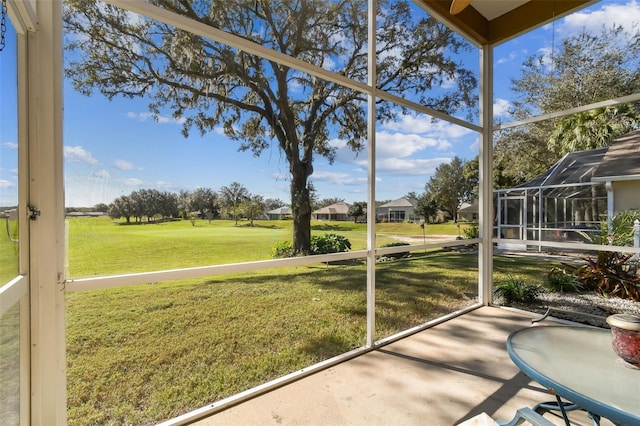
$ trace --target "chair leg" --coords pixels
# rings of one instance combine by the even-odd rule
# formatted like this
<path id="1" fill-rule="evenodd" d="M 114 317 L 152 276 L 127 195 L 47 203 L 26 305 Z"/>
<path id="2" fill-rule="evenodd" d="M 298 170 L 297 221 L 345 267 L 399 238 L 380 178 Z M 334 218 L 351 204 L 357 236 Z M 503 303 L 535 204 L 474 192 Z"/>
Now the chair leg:
<path id="1" fill-rule="evenodd" d="M 568 402 L 563 402 L 556 394 L 556 401 L 539 403 L 533 409 L 536 413 L 542 414 L 549 411 L 560 411 L 564 421 L 565 426 L 570 426 L 570 422 L 567 415 L 567 412 L 581 409 L 578 405 Z"/>
<path id="2" fill-rule="evenodd" d="M 543 417 L 542 415 L 530 408 L 524 407 L 525 408 L 518 409 L 515 416 L 512 420 L 507 422 L 503 422 L 499 421 L 498 424 L 501 426 L 515 426 L 525 421 L 529 423 L 534 426 L 555 426 L 552 422 Z"/>

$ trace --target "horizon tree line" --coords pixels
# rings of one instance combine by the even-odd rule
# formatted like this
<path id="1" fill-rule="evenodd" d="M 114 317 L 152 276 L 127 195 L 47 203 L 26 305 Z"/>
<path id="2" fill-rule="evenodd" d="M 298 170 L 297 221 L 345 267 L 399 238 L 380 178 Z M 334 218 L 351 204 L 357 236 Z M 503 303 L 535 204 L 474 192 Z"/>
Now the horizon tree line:
<path id="1" fill-rule="evenodd" d="M 184 219 L 206 219 L 210 220 L 224 218 L 235 220 L 236 224 L 240 218 L 249 219 L 251 226 L 254 219 L 270 211 L 289 204 L 277 198 L 265 198 L 258 194 L 251 194 L 244 185 L 234 181 L 231 185 L 221 187 L 217 192 L 210 188 L 198 188 L 192 191 L 182 190 L 178 192 L 160 191 L 152 188 L 136 190 L 127 195 L 119 196 L 110 203 L 99 203 L 92 208 L 86 207 L 70 207 L 66 208 L 67 213 L 79 211 L 95 211 L 107 213 L 112 219 L 124 218 L 128 222 L 142 223 L 146 217 L 147 222 L 179 218 Z M 317 209 L 339 202 L 344 202 L 343 198 L 335 197 L 320 199 L 312 184 L 311 195 L 313 211 Z"/>
<path id="2" fill-rule="evenodd" d="M 199 188 L 193 191 L 182 190 L 178 192 L 161 191 L 154 189 L 142 189 L 133 191 L 129 194 L 118 197 L 104 208 L 104 203 L 97 205 L 98 211 L 105 211 L 113 219 L 124 218 L 128 224 L 133 220 L 137 223 L 142 223 L 146 217 L 147 222 L 179 218 L 184 219 L 198 218 L 211 220 L 225 217 L 237 220 L 242 217 L 246 217 L 251 220 L 260 215 L 267 209 L 271 210 L 285 204 L 282 200 L 269 198 L 265 199 L 261 196 L 252 194 L 241 184 L 235 182 L 228 186 L 221 187 L 219 191 L 215 191 L 209 188 Z"/>

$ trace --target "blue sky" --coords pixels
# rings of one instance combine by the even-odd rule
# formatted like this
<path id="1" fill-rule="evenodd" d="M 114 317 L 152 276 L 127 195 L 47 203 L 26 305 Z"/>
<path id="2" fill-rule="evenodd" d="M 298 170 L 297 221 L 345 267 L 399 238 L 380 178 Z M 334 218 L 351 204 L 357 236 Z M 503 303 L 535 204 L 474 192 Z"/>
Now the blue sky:
<path id="1" fill-rule="evenodd" d="M 110 102 L 100 95 L 82 96 L 65 83 L 64 102 L 64 133 L 65 197 L 67 206 L 92 206 L 100 202 L 109 203 L 115 198 L 141 188 L 154 188 L 164 191 L 194 190 L 200 186 L 216 190 L 235 181 L 240 182 L 253 194 L 289 201 L 288 164 L 275 145 L 256 158 L 249 152 L 237 152 L 238 144 L 216 131 L 201 137 L 196 131 L 186 140 L 180 132 L 182 124 L 166 116 L 155 122 L 147 111 L 147 102 L 143 100 L 115 100 Z M 428 118 L 407 116 L 393 123 L 380 124 L 377 130 L 377 166 L 376 199 L 381 200 L 395 199 L 411 191 L 421 193 L 437 165 L 448 162 L 456 155 L 464 159 L 472 159 L 478 152 L 478 138 L 474 132 L 443 122 L 432 123 Z M 607 0 L 497 47 L 494 52 L 496 85 L 494 97 L 494 111 L 497 116 L 504 115 L 513 97 L 508 82 L 519 75 L 523 60 L 535 53 L 550 53 L 568 33 L 579 30 L 598 31 L 603 24 L 620 24 L 628 27 L 640 21 L 640 5 L 637 1 Z M 17 199 L 17 145 L 15 103 L 15 35 L 7 33 L 7 47 L 0 55 L 0 206 L 15 204 Z M 339 153 L 333 166 L 316 155 L 312 180 L 320 198 L 339 197 L 348 202 L 363 201 L 367 198 L 366 150 L 356 154 L 344 148 L 340 140 L 333 140 Z"/>

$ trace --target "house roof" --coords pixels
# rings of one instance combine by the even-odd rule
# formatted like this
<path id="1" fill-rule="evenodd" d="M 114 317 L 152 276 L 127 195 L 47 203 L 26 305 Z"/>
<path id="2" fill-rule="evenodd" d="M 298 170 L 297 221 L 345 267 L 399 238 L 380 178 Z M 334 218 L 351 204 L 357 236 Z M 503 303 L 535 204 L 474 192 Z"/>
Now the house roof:
<path id="1" fill-rule="evenodd" d="M 312 214 L 329 214 L 333 215 L 338 214 L 347 214 L 350 206 L 348 203 L 343 202 L 339 202 L 319 209 L 312 212 Z"/>
<path id="2" fill-rule="evenodd" d="M 417 201 L 406 197 L 402 197 L 379 206 L 379 208 L 383 208 L 404 207 L 415 207 L 417 203 Z"/>
<path id="3" fill-rule="evenodd" d="M 591 182 L 599 182 L 629 180 L 640 180 L 640 131 L 635 131 L 616 138 L 609 147 L 573 152 L 566 155 L 547 171 L 541 175 L 513 188 L 496 191 L 510 193 L 528 189 L 550 188 L 544 195 L 569 198 L 581 197 L 591 193 Z"/>
<path id="4" fill-rule="evenodd" d="M 282 206 L 282 207 L 277 208 L 267 212 L 267 214 L 282 215 L 286 215 L 291 214 L 291 210 L 290 207 L 286 206 Z"/>
<path id="5" fill-rule="evenodd" d="M 629 133 L 618 138 L 608 149 L 594 173 L 592 181 L 596 182 L 609 181 L 632 180 L 640 180 L 640 130 Z"/>
<path id="6" fill-rule="evenodd" d="M 579 184 L 590 183 L 595 171 L 600 164 L 608 149 L 608 147 L 568 153 L 545 173 L 526 182 L 515 187 L 517 189 L 524 189 L 546 187 L 554 187 L 564 185 Z"/>
<path id="7" fill-rule="evenodd" d="M 465 203 L 467 204 L 462 207 L 458 209 L 458 213 L 478 213 L 479 211 L 479 203 L 475 202 L 471 204 Z"/>

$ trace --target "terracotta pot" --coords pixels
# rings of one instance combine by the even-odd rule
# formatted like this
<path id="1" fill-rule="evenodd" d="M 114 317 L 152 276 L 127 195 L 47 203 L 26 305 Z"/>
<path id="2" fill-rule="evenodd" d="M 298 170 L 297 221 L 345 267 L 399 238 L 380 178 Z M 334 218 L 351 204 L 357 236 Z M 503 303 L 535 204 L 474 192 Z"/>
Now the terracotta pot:
<path id="1" fill-rule="evenodd" d="M 626 362 L 640 368 L 640 317 L 635 315 L 625 314 L 616 314 L 608 317 L 606 321 L 611 328 L 612 343 L 612 347 L 615 353 Z"/>

